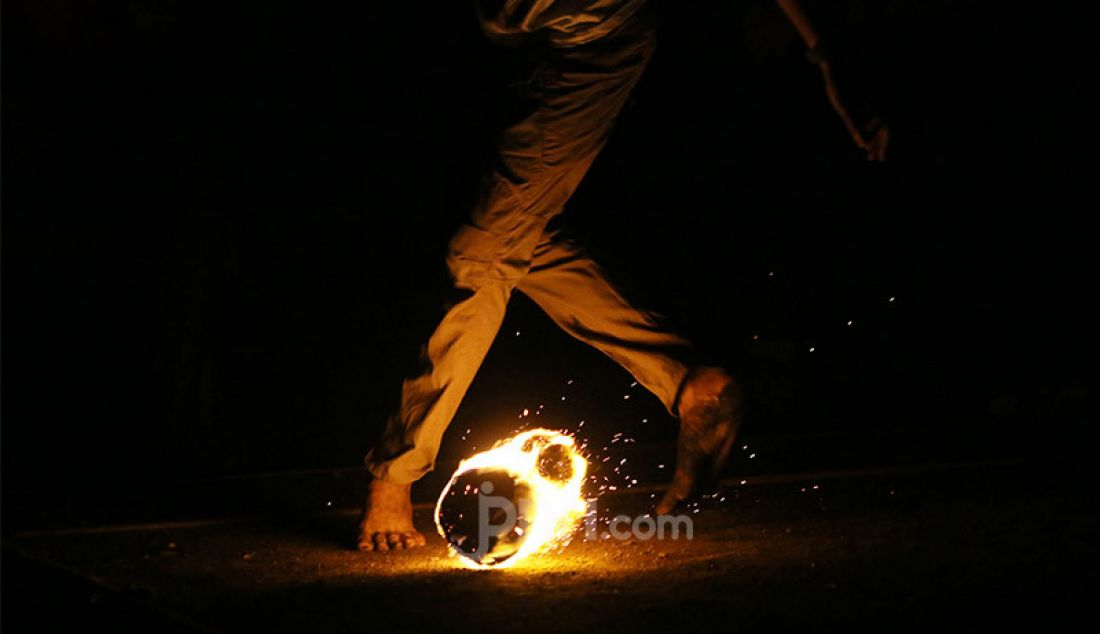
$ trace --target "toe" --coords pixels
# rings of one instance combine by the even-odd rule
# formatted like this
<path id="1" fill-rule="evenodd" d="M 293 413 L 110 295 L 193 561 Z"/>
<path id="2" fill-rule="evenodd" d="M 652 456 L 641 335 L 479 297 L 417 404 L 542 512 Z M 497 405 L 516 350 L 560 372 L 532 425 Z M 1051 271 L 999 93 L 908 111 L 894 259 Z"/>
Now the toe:
<path id="1" fill-rule="evenodd" d="M 360 536 L 358 543 L 358 550 L 363 551 L 374 551 L 374 545 L 370 535 L 365 536 Z"/>
<path id="2" fill-rule="evenodd" d="M 681 501 L 688 497 L 691 493 L 694 485 L 695 479 L 688 471 L 678 467 L 677 471 L 668 489 L 655 509 L 657 515 L 665 515 L 671 513 Z"/>
<path id="3" fill-rule="evenodd" d="M 385 551 L 389 550 L 385 534 L 380 532 L 373 535 L 374 548 L 378 551 Z"/>
<path id="4" fill-rule="evenodd" d="M 669 515 L 687 495 L 687 491 L 678 488 L 673 486 L 666 492 L 656 507 L 655 512 L 659 515 Z"/>
<path id="5" fill-rule="evenodd" d="M 655 511 L 657 515 L 667 515 L 673 511 L 678 503 L 683 499 L 682 496 L 677 495 L 673 490 L 668 490 L 664 495 L 656 507 Z"/>
<path id="6" fill-rule="evenodd" d="M 386 539 L 387 539 L 388 547 L 393 550 L 402 550 L 406 547 L 403 541 L 401 533 L 388 533 Z"/>
<path id="7" fill-rule="evenodd" d="M 424 537 L 421 533 L 414 531 L 403 533 L 403 540 L 407 548 L 410 548 L 423 546 L 427 543 Z"/>

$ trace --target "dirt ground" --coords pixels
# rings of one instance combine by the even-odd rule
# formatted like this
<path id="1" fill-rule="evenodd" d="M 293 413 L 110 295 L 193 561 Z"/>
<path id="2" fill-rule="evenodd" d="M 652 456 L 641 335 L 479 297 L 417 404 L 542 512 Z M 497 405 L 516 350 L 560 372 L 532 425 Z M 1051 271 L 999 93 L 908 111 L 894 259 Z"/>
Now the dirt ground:
<path id="1" fill-rule="evenodd" d="M 473 571 L 462 568 L 434 533 L 429 509 L 421 504 L 416 523 L 432 536 L 427 549 L 379 554 L 357 553 L 346 548 L 356 518 L 351 509 L 295 519 L 166 526 L 111 532 L 50 532 L 19 534 L 5 540 L 5 631 L 65 631 L 74 627 L 104 627 L 114 631 L 321 632 L 402 631 L 658 631 L 714 624 L 740 630 L 869 628 L 907 631 L 982 630 L 996 626 L 1067 626 L 1100 598 L 1100 549 L 1096 545 L 1098 510 L 1086 460 L 920 469 L 813 479 L 777 478 L 760 483 L 732 483 L 688 512 L 694 523 L 694 540 L 585 541 L 580 533 L 564 551 L 532 558 L 509 570 Z M 653 495 L 646 490 L 601 498 L 601 516 L 645 512 Z"/>

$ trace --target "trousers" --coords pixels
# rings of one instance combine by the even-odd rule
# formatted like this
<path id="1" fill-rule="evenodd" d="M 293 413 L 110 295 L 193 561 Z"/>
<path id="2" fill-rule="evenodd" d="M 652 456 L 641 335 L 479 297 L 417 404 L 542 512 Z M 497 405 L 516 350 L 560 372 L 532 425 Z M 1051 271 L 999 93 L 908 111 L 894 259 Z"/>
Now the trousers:
<path id="1" fill-rule="evenodd" d="M 615 120 L 652 55 L 656 38 L 652 24 L 639 16 L 598 41 L 570 48 L 547 50 L 525 89 L 531 109 L 502 133 L 494 166 L 486 177 L 471 215 L 448 244 L 447 264 L 461 299 L 450 306 L 423 349 L 423 371 L 404 380 L 399 408 L 389 418 L 381 439 L 364 460 L 374 477 L 398 484 L 414 482 L 433 468 L 443 435 L 499 331 L 510 296 L 516 289 L 531 299 L 564 331 L 616 360 L 675 415 L 675 400 L 688 369 L 683 360 L 690 343 L 661 324 L 656 315 L 632 306 L 609 281 L 606 274 L 578 245 L 547 226 L 560 213 L 605 144 Z"/>

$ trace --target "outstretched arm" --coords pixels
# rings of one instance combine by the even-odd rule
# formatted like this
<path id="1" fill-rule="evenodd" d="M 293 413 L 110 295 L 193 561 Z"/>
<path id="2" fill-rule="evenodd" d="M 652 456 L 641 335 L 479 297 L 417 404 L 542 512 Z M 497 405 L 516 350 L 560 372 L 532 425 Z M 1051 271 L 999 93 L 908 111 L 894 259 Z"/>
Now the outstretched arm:
<path id="1" fill-rule="evenodd" d="M 812 50 L 816 48 L 819 42 L 819 35 L 809 19 L 802 9 L 801 4 L 798 0 L 775 0 L 781 9 L 803 40 L 808 49 Z"/>
<path id="2" fill-rule="evenodd" d="M 866 151 L 868 160 L 883 161 L 889 138 L 889 128 L 877 117 L 873 117 L 867 122 L 856 122 L 836 85 L 830 60 L 823 52 L 820 46 L 820 37 L 809 18 L 802 9 L 800 0 L 775 0 L 779 6 L 801 37 L 810 53 L 811 59 L 818 65 L 822 72 L 828 99 L 846 127 L 854 142 L 862 149 Z"/>

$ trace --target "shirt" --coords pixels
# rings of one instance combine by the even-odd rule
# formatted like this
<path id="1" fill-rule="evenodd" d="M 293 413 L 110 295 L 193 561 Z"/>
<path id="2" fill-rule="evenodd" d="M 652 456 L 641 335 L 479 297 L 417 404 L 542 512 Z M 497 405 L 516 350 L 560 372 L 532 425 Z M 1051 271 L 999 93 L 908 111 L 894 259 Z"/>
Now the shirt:
<path id="1" fill-rule="evenodd" d="M 490 39 L 503 44 L 516 44 L 531 35 L 547 40 L 554 47 L 572 47 L 597 40 L 618 28 L 644 4 L 645 0 L 477 0 L 477 7 L 482 29 Z"/>

